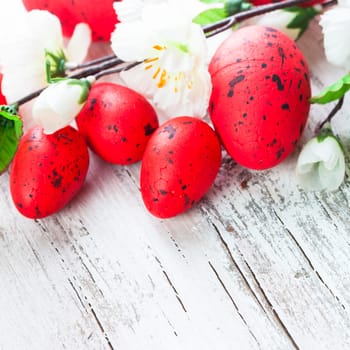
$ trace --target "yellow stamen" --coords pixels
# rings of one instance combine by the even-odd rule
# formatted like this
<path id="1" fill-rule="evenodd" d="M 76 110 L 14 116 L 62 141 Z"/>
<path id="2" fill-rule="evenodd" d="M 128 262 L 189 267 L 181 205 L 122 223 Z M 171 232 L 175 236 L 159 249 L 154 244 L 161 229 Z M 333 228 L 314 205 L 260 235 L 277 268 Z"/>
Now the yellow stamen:
<path id="1" fill-rule="evenodd" d="M 163 70 L 160 77 L 159 82 L 157 85 L 158 88 L 161 88 L 165 86 L 167 82 L 167 74 L 166 70 L 163 69 Z"/>
<path id="2" fill-rule="evenodd" d="M 165 49 L 165 47 L 163 46 L 158 45 L 154 45 L 153 48 L 156 50 L 160 51 Z"/>
<path id="3" fill-rule="evenodd" d="M 156 79 L 158 75 L 160 72 L 160 67 L 158 67 L 156 71 L 152 77 L 154 79 Z"/>
<path id="4" fill-rule="evenodd" d="M 146 59 L 145 58 L 144 63 L 148 64 L 146 63 L 151 63 L 155 61 L 159 60 L 159 57 L 156 56 L 156 57 Z"/>

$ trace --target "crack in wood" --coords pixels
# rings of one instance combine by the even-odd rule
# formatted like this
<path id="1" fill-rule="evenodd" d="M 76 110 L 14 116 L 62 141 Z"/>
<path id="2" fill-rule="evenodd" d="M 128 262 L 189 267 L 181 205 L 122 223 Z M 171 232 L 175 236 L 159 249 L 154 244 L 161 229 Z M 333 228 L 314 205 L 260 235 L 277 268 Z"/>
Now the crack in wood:
<path id="1" fill-rule="evenodd" d="M 85 301 L 86 300 L 92 315 L 99 329 L 102 333 L 104 338 L 105 339 L 110 350 L 115 350 L 101 322 L 91 304 L 88 300 L 86 296 L 84 296 Z M 97 286 L 96 282 L 91 272 L 86 265 L 83 260 L 81 256 L 76 248 L 72 242 L 71 246 L 74 252 L 77 256 L 82 266 L 89 276 L 94 285 Z M 68 281 L 84 310 L 87 312 L 88 310 L 83 299 L 80 294 L 78 290 L 75 286 L 71 278 L 68 278 Z M 53 241 L 51 241 L 51 244 L 57 253 L 63 265 L 64 270 L 68 271 L 71 269 L 67 265 L 61 253 Z M 68 233 L 60 222 L 56 218 L 57 223 L 56 223 L 67 237 L 69 237 Z M 102 290 L 98 287 L 99 292 L 100 292 L 102 297 L 104 297 Z M 73 280 L 77 280 L 75 276 L 72 276 Z M 79 285 L 79 289 L 82 290 L 82 289 Z"/>
<path id="2" fill-rule="evenodd" d="M 71 279 L 69 278 L 68 277 L 68 281 L 72 288 L 80 303 L 85 311 L 87 311 L 87 309 L 78 291 L 75 287 Z"/>
<path id="3" fill-rule="evenodd" d="M 125 171 L 128 176 L 134 184 L 139 191 L 140 191 L 140 189 L 139 180 L 138 182 L 130 171 L 129 169 L 125 168 Z"/>
<path id="4" fill-rule="evenodd" d="M 278 323 L 290 341 L 292 346 L 297 350 L 299 350 L 300 349 L 293 337 L 277 312 L 273 306 L 272 302 L 270 300 L 261 285 L 257 277 L 249 265 L 246 263 L 251 275 L 259 289 L 266 302 L 269 306 L 269 307 Z"/>
<path id="5" fill-rule="evenodd" d="M 249 325 L 240 311 L 238 306 L 235 302 L 234 299 L 228 290 L 224 283 L 219 274 L 216 270 L 213 265 L 209 260 L 208 262 L 209 266 L 210 266 L 214 273 L 217 279 L 223 288 L 225 292 L 230 300 L 239 316 L 242 320 L 243 322 L 246 326 L 249 332 L 253 338 L 256 342 L 259 348 L 261 348 L 261 346 L 257 338 L 256 338 Z"/>
<path id="6" fill-rule="evenodd" d="M 329 212 L 326 207 L 322 202 L 320 198 L 316 197 L 316 200 L 318 204 L 319 204 L 325 215 L 334 226 L 337 230 L 338 228 L 338 227 L 332 218 Z"/>
<path id="7" fill-rule="evenodd" d="M 171 287 L 178 301 L 181 306 L 181 307 L 186 314 L 187 312 L 187 310 L 183 302 L 180 297 L 178 292 L 174 285 L 169 276 L 165 270 L 161 262 L 158 257 L 155 256 L 155 259 L 161 268 L 164 275 L 167 281 Z"/>
<path id="8" fill-rule="evenodd" d="M 347 309 L 346 308 L 339 298 L 332 290 L 323 279 L 304 250 L 300 244 L 297 240 L 294 234 L 287 228 L 285 224 L 275 210 L 273 210 L 277 218 L 282 224 L 284 228 L 301 253 L 303 257 L 311 269 L 315 274 L 322 284 L 328 291 L 331 295 L 340 305 L 345 311 Z"/>
<path id="9" fill-rule="evenodd" d="M 261 302 L 255 293 L 248 280 L 236 261 L 231 252 L 227 243 L 224 239 L 220 231 L 217 226 L 213 223 L 211 221 L 211 224 L 216 232 L 230 260 L 239 273 L 242 278 L 244 282 L 244 283 L 251 293 L 255 300 L 265 313 L 266 311 L 264 306 Z M 246 264 L 247 265 L 246 261 L 244 260 Z"/>
<path id="10" fill-rule="evenodd" d="M 256 285 L 260 292 L 262 297 L 272 313 L 275 321 L 279 325 L 281 330 L 283 331 L 293 347 L 297 350 L 300 349 L 295 340 L 282 320 L 277 312 L 274 308 L 272 303 L 266 294 L 254 272 L 246 261 L 241 253 L 240 253 L 244 262 L 250 273 Z M 227 243 L 224 239 L 220 231 L 216 225 L 212 221 L 208 214 L 207 219 L 217 233 L 221 242 L 223 245 L 229 257 L 233 264 L 237 269 L 243 280 L 246 286 L 252 295 L 264 312 L 268 315 L 263 304 L 261 302 L 253 289 L 250 285 L 244 273 L 241 269 L 238 264 L 235 260 Z"/>
<path id="11" fill-rule="evenodd" d="M 107 344 L 111 350 L 113 350 L 115 349 L 111 343 L 111 342 L 106 332 L 105 331 L 101 321 L 99 319 L 95 311 L 90 303 L 87 305 L 89 305 L 91 312 L 97 324 L 105 339 L 107 343 Z"/>
<path id="12" fill-rule="evenodd" d="M 39 225 L 40 231 L 41 229 L 44 233 L 48 233 L 48 232 L 47 228 L 43 225 L 41 221 L 37 219 L 34 219 L 34 221 L 37 225 L 38 227 Z"/>

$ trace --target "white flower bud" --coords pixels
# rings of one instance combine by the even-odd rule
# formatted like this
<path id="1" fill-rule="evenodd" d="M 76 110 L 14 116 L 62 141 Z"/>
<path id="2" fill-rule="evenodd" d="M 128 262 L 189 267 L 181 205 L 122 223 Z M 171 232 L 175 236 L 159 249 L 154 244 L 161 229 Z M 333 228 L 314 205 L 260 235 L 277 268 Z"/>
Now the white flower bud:
<path id="1" fill-rule="evenodd" d="M 332 64 L 336 66 L 342 67 L 348 70 L 350 69 L 350 44 L 349 46 L 350 38 L 350 0 L 339 0 L 338 5 L 324 13 L 321 17 L 319 22 L 322 28 L 324 36 L 324 43 L 326 58 Z"/>
<path id="2" fill-rule="evenodd" d="M 325 136 L 315 137 L 308 141 L 302 150 L 299 156 L 296 169 L 297 180 L 303 189 L 311 191 L 334 191 L 341 185 L 344 180 L 345 172 L 345 163 L 343 150 L 337 138 L 333 134 L 329 134 Z"/>
<path id="3" fill-rule="evenodd" d="M 74 79 L 68 79 L 49 85 L 38 97 L 34 103 L 32 111 L 34 121 L 39 125 L 42 126 L 46 134 L 51 134 L 64 127 L 70 124 L 81 110 L 87 97 L 93 79 L 91 78 L 78 80 Z"/>

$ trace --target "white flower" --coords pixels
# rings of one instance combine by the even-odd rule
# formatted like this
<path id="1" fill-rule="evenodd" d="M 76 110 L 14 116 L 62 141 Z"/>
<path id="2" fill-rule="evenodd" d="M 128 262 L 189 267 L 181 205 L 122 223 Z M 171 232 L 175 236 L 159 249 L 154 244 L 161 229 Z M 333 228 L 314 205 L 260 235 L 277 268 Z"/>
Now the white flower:
<path id="1" fill-rule="evenodd" d="M 60 129 L 70 124 L 81 110 L 86 100 L 91 85 L 94 81 L 94 77 L 87 77 L 89 78 L 79 80 L 73 79 L 66 79 L 50 85 L 41 93 L 35 101 L 32 110 L 33 118 L 36 124 L 42 126 L 46 134 L 51 134 Z"/>
<path id="2" fill-rule="evenodd" d="M 299 156 L 296 169 L 297 180 L 301 186 L 306 190 L 315 191 L 320 191 L 324 190 L 329 191 L 334 191 L 341 185 L 344 180 L 345 172 L 345 165 L 344 154 L 339 142 L 334 135 L 330 134 L 323 136 L 315 137 L 308 141 L 302 150 Z"/>
<path id="3" fill-rule="evenodd" d="M 324 36 L 324 41 L 325 53 L 328 61 L 335 66 L 343 67 L 347 70 L 350 70 L 350 0 L 339 0 L 337 6 L 327 11 L 321 16 L 320 21 Z"/>
<path id="4" fill-rule="evenodd" d="M 63 73 L 58 70 L 64 68 L 64 61 L 72 61 L 78 63 L 82 62 L 86 55 L 91 39 L 91 32 L 88 26 L 82 23 L 77 25 L 67 48 L 64 47 L 64 40 L 62 34 L 61 25 L 59 19 L 47 11 L 34 10 L 25 14 L 22 21 L 16 21 L 22 25 L 14 25 L 9 34 L 7 40 L 1 48 L 0 57 L 3 75 L 2 90 L 7 99 L 11 103 L 27 95 L 44 87 L 48 84 L 46 77 L 46 61 L 49 60 L 51 64 L 51 73 Z M 63 67 L 57 67 L 54 65 L 63 62 Z"/>
<path id="5" fill-rule="evenodd" d="M 193 9 L 187 0 L 169 0 L 167 1 L 145 1 L 141 9 L 136 6 L 136 10 L 131 12 L 134 19 L 119 23 L 112 35 L 112 48 L 116 55 L 125 61 L 143 61 L 141 64 L 130 70 L 122 72 L 121 76 L 126 85 L 153 100 L 157 108 L 168 116 L 184 115 L 205 116 L 211 91 L 211 82 L 208 70 L 208 54 L 206 38 L 200 26 L 192 23 Z M 125 5 L 128 0 L 124 0 Z M 190 9 L 189 13 L 185 9 Z"/>

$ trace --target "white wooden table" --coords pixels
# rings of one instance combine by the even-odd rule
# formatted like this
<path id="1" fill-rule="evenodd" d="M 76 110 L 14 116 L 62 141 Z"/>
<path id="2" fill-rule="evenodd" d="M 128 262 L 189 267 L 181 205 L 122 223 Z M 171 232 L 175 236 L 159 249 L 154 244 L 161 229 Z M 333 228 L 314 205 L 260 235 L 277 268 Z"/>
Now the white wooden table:
<path id="1" fill-rule="evenodd" d="M 300 145 L 310 137 L 317 122 L 324 118 L 332 106 L 312 106 L 309 123 L 297 151 L 278 167 L 267 171 L 255 172 L 244 169 L 225 156 L 219 175 L 210 191 L 198 205 L 186 214 L 167 220 L 155 219 L 144 209 L 139 190 L 139 164 L 124 167 L 106 164 L 91 153 L 91 165 L 86 184 L 75 200 L 58 214 L 42 220 L 30 220 L 23 217 L 15 210 L 9 195 L 9 177 L 7 172 L 0 179 L 0 350 L 82 349 L 161 350 L 166 349 L 219 350 L 330 349 L 350 349 L 350 208 L 350 186 L 348 181 L 335 193 L 305 193 L 297 187 L 293 173 Z M 325 63 L 320 29 L 315 22 L 299 43 L 311 66 L 314 93 L 345 73 Z M 334 120 L 341 135 L 349 135 L 349 103 Z"/>

